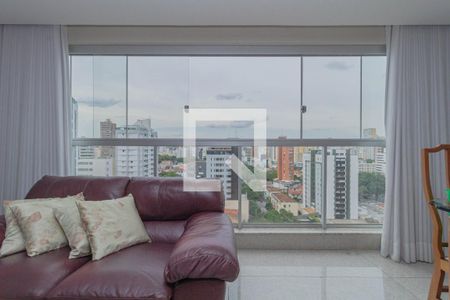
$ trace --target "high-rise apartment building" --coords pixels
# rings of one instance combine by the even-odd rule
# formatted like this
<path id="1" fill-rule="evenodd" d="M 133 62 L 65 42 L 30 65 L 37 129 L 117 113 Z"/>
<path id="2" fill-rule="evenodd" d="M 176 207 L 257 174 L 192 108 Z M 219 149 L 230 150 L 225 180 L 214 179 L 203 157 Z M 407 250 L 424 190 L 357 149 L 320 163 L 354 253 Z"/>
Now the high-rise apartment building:
<path id="1" fill-rule="evenodd" d="M 327 158 L 327 219 L 358 219 L 358 193 L 359 189 L 358 184 L 358 176 L 359 172 L 358 161 L 358 157 L 354 151 L 350 149 L 344 150 L 333 150 L 328 153 Z"/>
<path id="2" fill-rule="evenodd" d="M 92 146 L 81 146 L 77 148 L 77 152 L 75 162 L 75 169 L 76 175 L 83 176 L 114 176 L 113 163 L 113 158 L 102 158 L 98 156 L 100 156 L 99 149 Z"/>
<path id="3" fill-rule="evenodd" d="M 92 159 L 96 158 L 96 150 L 94 146 L 80 146 L 78 147 L 77 148 L 77 159 Z"/>
<path id="4" fill-rule="evenodd" d="M 210 148 L 206 150 L 206 177 L 220 179 L 222 182 L 225 193 L 225 197 L 227 200 L 232 199 L 238 199 L 235 176 L 232 172 L 231 168 L 225 162 L 230 159 L 230 157 L 233 153 L 232 148 L 228 147 L 223 148 Z"/>
<path id="5" fill-rule="evenodd" d="M 375 172 L 382 174 L 385 174 L 386 172 L 386 149 L 384 148 L 377 148 L 377 151 L 375 155 Z"/>
<path id="6" fill-rule="evenodd" d="M 111 138 L 115 138 L 116 136 L 116 124 L 111 121 L 110 119 L 106 119 L 105 121 L 100 122 L 100 137 L 106 139 Z M 103 158 L 112 158 L 115 156 L 114 153 L 114 147 L 112 146 L 101 146 L 100 151 L 100 157 Z"/>
<path id="7" fill-rule="evenodd" d="M 113 159 L 109 158 L 94 158 L 90 159 L 78 159 L 76 166 L 76 175 L 81 176 L 113 176 Z"/>
<path id="8" fill-rule="evenodd" d="M 277 158 L 277 154 L 276 147 L 267 147 L 267 155 L 266 153 L 267 167 L 270 168 L 274 168 Z"/>
<path id="9" fill-rule="evenodd" d="M 254 147 L 243 147 L 242 150 L 242 155 L 241 159 L 245 164 L 249 165 L 253 165 L 255 156 L 254 156 L 255 154 Z"/>
<path id="10" fill-rule="evenodd" d="M 294 163 L 301 162 L 303 161 L 303 155 L 305 152 L 306 148 L 304 147 L 295 147 L 293 148 L 294 154 Z"/>
<path id="11" fill-rule="evenodd" d="M 374 163 L 375 158 L 376 148 L 374 147 L 360 147 L 358 157 L 359 155 L 359 159 L 366 163 Z M 378 137 L 376 130 L 376 128 L 367 128 L 363 129 L 363 138 L 366 139 L 377 139 Z M 367 167 L 367 169 L 371 169 L 371 167 Z"/>
<path id="12" fill-rule="evenodd" d="M 327 152 L 326 184 L 327 194 L 327 219 L 358 219 L 358 160 L 358 156 L 351 149 L 334 149 Z M 315 208 L 317 212 L 321 213 L 322 196 L 323 192 L 322 186 L 323 180 L 322 176 L 323 156 L 321 151 L 314 150 L 309 153 L 305 153 L 303 157 L 304 177 L 303 199 L 305 207 L 311 207 Z"/>
<path id="13" fill-rule="evenodd" d="M 374 163 L 375 159 L 376 147 L 360 147 L 359 150 L 359 158 L 362 162 L 373 163 Z"/>
<path id="14" fill-rule="evenodd" d="M 155 154 L 153 146 L 117 146 L 115 153 L 115 170 L 117 176 L 130 176 L 151 177 L 155 176 L 155 172 L 157 169 L 157 158 L 155 161 Z M 124 138 L 128 135 L 128 138 L 153 138 L 157 137 L 156 131 L 151 128 L 151 123 L 149 119 L 144 120 L 139 120 L 133 125 L 117 127 L 116 130 L 116 138 Z"/>
<path id="15" fill-rule="evenodd" d="M 282 181 L 290 181 L 294 179 L 294 148 L 292 147 L 278 147 L 277 164 L 277 169 L 278 179 Z M 278 139 L 286 139 L 286 137 L 281 137 Z"/>
<path id="16" fill-rule="evenodd" d="M 376 172 L 376 166 L 375 162 L 368 163 L 363 161 L 361 162 L 360 160 L 359 165 L 359 172 L 374 173 Z"/>
<path id="17" fill-rule="evenodd" d="M 317 213 L 321 213 L 322 209 L 322 156 L 319 150 L 311 150 L 303 154 L 303 203 L 305 207 L 309 207 L 314 208 Z"/>

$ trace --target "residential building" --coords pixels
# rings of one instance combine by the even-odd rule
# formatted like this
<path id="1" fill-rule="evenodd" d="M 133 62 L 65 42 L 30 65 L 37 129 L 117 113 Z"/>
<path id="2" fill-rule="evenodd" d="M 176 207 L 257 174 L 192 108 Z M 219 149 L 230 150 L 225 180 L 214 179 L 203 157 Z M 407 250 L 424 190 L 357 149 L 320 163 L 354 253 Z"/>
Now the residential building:
<path id="1" fill-rule="evenodd" d="M 309 207 L 314 208 L 316 212 L 320 214 L 322 210 L 322 157 L 319 150 L 309 150 L 311 151 L 303 154 L 303 203 L 305 207 Z"/>
<path id="2" fill-rule="evenodd" d="M 295 163 L 302 162 L 303 160 L 303 155 L 305 152 L 306 148 L 304 147 L 295 147 L 293 148 L 294 154 L 294 161 Z"/>
<path id="3" fill-rule="evenodd" d="M 359 150 L 358 156 L 360 160 L 364 163 L 374 163 L 375 159 L 375 153 L 377 152 L 378 148 L 379 147 L 360 147 Z M 363 136 L 361 136 L 365 139 L 378 139 L 379 137 L 377 134 L 376 128 L 365 128 L 363 131 Z"/>
<path id="4" fill-rule="evenodd" d="M 81 146 L 77 147 L 77 159 L 93 159 L 97 157 L 97 151 L 96 147 L 92 146 Z"/>
<path id="5" fill-rule="evenodd" d="M 111 121 L 110 119 L 106 119 L 105 121 L 100 122 L 100 137 L 105 139 L 109 139 L 117 137 L 116 136 L 116 124 Z M 114 158 L 114 149 L 116 149 L 112 146 L 101 146 L 100 151 L 100 157 L 103 158 Z"/>
<path id="6" fill-rule="evenodd" d="M 386 174 L 386 149 L 384 148 L 379 148 L 375 156 L 375 171 L 378 173 L 382 174 Z"/>
<path id="7" fill-rule="evenodd" d="M 370 163 L 374 163 L 375 159 L 376 148 L 374 147 L 360 147 L 358 153 L 359 151 L 358 155 L 359 159 L 363 162 Z"/>
<path id="8" fill-rule="evenodd" d="M 225 194 L 225 199 L 237 199 L 237 189 L 233 190 L 232 183 L 232 171 L 227 162 L 232 154 L 232 150 L 229 146 L 224 148 L 210 148 L 206 150 L 206 178 L 214 178 L 222 180 L 223 187 Z"/>
<path id="9" fill-rule="evenodd" d="M 295 216 L 299 216 L 300 207 L 299 202 L 288 194 L 286 189 L 286 191 L 280 188 L 270 185 L 266 187 L 265 198 L 269 198 L 273 208 L 279 212 L 283 209 L 291 213 Z M 291 192 L 296 193 L 294 190 Z"/>
<path id="10" fill-rule="evenodd" d="M 326 184 L 327 219 L 358 219 L 358 175 L 359 167 L 358 156 L 350 149 L 334 149 L 327 152 Z M 304 182 L 303 199 L 305 207 L 311 207 L 315 208 L 317 212 L 321 211 L 320 203 L 321 203 L 323 191 L 322 184 L 323 180 L 322 176 L 323 158 L 321 151 L 314 150 L 310 153 L 304 154 Z"/>
<path id="11" fill-rule="evenodd" d="M 298 216 L 299 210 L 299 202 L 296 200 L 281 192 L 272 192 L 274 193 L 270 193 L 270 200 L 272 204 L 273 208 L 279 212 L 284 209 L 288 212 L 292 213 L 294 216 Z"/>
<path id="12" fill-rule="evenodd" d="M 113 176 L 113 159 L 109 158 L 110 159 L 104 158 L 93 158 L 89 159 L 78 159 L 76 162 L 76 174 L 79 176 Z"/>
<path id="13" fill-rule="evenodd" d="M 368 163 L 363 161 L 362 163 L 360 160 L 359 165 L 359 172 L 375 173 L 376 171 L 376 166 L 375 162 L 372 162 Z"/>
<path id="14" fill-rule="evenodd" d="M 245 147 L 243 148 L 242 149 L 242 155 L 241 160 L 247 165 L 253 165 L 255 156 L 255 152 L 253 147 Z"/>
<path id="15" fill-rule="evenodd" d="M 303 194 L 303 190 L 302 185 L 298 184 L 299 185 L 295 185 L 288 189 L 288 193 L 289 197 L 293 198 L 294 199 L 300 199 Z"/>
<path id="16" fill-rule="evenodd" d="M 112 158 L 101 158 L 99 148 L 92 146 L 81 146 L 77 147 L 76 154 L 75 163 L 74 161 L 75 174 L 81 176 L 114 176 L 114 166 Z"/>
<path id="17" fill-rule="evenodd" d="M 294 179 L 294 149 L 293 147 L 289 147 L 281 146 L 282 147 L 278 147 L 277 162 L 277 169 L 278 179 L 282 181 L 290 181 Z M 278 139 L 286 139 L 286 137 L 281 137 Z"/>
<path id="18" fill-rule="evenodd" d="M 355 152 L 350 149 L 334 149 L 329 152 L 327 156 L 327 219 L 349 219 L 353 220 L 358 219 L 358 174 L 359 170 L 358 165 L 358 158 Z"/>
<path id="19" fill-rule="evenodd" d="M 275 166 L 277 163 L 277 154 L 276 147 L 267 147 L 267 167 L 270 168 L 275 168 Z"/>
<path id="20" fill-rule="evenodd" d="M 133 176 L 152 177 L 156 175 L 155 173 L 157 169 L 157 162 L 155 150 L 152 146 L 117 146 L 115 153 L 115 171 L 118 176 L 127 176 L 131 177 Z M 139 138 L 148 139 L 157 137 L 157 134 L 155 130 L 151 128 L 151 123 L 149 119 L 144 120 L 139 120 L 133 125 L 117 127 L 116 130 L 116 138 L 124 138 L 128 135 L 128 138 Z"/>

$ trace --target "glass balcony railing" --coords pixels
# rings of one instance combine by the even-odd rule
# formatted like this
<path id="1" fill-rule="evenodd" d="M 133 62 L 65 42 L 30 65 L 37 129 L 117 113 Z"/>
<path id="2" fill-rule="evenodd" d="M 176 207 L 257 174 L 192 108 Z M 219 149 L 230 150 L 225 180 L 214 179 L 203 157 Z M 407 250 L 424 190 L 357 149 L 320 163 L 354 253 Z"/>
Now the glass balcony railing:
<path id="1" fill-rule="evenodd" d="M 341 145 L 343 141 L 327 141 L 324 146 L 317 145 L 320 141 L 311 141 L 311 146 L 294 146 L 293 141 L 285 140 L 284 144 L 277 140 L 276 145 L 266 147 L 264 152 L 247 145 L 249 141 L 242 142 L 234 141 L 239 146 L 225 146 L 214 140 L 209 147 L 204 140 L 195 150 L 195 178 L 220 178 L 226 196 L 225 211 L 236 226 L 323 226 L 348 225 L 379 225 L 383 223 L 385 176 L 384 141 L 371 141 L 368 146 L 359 146 L 365 141 L 346 141 L 356 146 L 332 146 L 333 142 Z M 110 176 L 181 177 L 186 167 L 184 158 L 185 150 L 179 140 L 142 140 L 138 143 L 131 140 L 110 140 L 80 139 L 73 141 L 73 170 L 76 175 Z M 266 192 L 255 192 L 236 175 L 226 163 L 231 155 L 236 155 L 251 171 L 255 163 L 261 164 L 266 172 Z M 335 185 L 336 177 L 344 176 L 335 170 L 337 162 L 347 170 L 342 181 Z M 284 161 L 279 159 L 283 153 Z M 132 159 L 128 153 L 133 153 Z M 233 140 L 226 143 L 232 144 Z"/>

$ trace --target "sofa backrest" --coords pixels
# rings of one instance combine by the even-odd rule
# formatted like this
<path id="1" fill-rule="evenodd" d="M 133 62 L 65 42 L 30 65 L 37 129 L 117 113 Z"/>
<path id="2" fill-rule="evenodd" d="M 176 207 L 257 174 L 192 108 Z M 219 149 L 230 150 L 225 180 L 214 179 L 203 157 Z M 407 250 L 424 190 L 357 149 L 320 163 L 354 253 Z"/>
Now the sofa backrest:
<path id="1" fill-rule="evenodd" d="M 118 177 L 94 177 L 72 176 L 63 177 L 55 176 L 45 176 L 34 184 L 26 196 L 27 199 L 38 198 L 59 197 L 63 197 L 76 194 L 82 192 L 87 200 L 103 200 L 123 197 L 131 193 L 134 197 L 137 208 L 143 221 L 185 220 L 197 212 L 211 211 L 224 212 L 224 196 L 222 191 L 218 192 L 199 191 L 197 192 L 187 192 L 183 191 L 183 182 L 182 178 L 138 178 Z M 218 180 L 207 180 L 205 184 L 218 185 Z"/>
<path id="2" fill-rule="evenodd" d="M 137 207 L 143 221 L 162 220 L 181 220 L 186 219 L 195 213 L 209 211 L 224 212 L 224 197 L 222 192 L 210 192 L 206 191 L 196 192 L 188 192 L 183 190 L 183 180 L 180 178 L 132 178 L 129 183 L 126 190 L 126 194 L 130 193 L 134 196 Z M 217 184 L 218 180 L 210 180 L 203 183 L 213 185 Z"/>
<path id="3" fill-rule="evenodd" d="M 45 176 L 35 183 L 26 196 L 27 199 L 36 198 L 64 197 L 82 192 L 87 200 L 103 200 L 124 197 L 126 192 L 126 188 L 129 182 L 129 177 L 99 177 L 77 176 L 67 176 L 63 177 L 57 176 Z"/>

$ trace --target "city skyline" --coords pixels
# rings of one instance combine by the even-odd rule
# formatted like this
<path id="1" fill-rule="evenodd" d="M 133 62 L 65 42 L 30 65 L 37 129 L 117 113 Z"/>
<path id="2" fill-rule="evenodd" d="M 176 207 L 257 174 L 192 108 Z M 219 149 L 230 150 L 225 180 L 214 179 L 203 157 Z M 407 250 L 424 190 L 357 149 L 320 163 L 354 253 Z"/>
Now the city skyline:
<path id="1" fill-rule="evenodd" d="M 197 138 L 225 138 L 223 139 L 236 138 L 249 139 L 253 138 L 253 123 L 244 121 L 232 121 L 228 122 L 216 121 L 203 121 L 197 123 Z M 73 113 L 72 129 L 74 134 L 79 138 L 88 138 L 90 135 L 82 135 L 78 134 L 79 130 L 78 125 L 79 127 L 80 122 L 77 117 L 79 117 L 78 113 Z M 112 122 L 111 118 L 107 117 L 103 121 L 98 119 L 99 127 L 92 127 L 92 131 L 98 128 L 98 134 L 93 132 L 90 137 L 95 136 L 102 138 L 110 138 L 107 136 L 102 136 L 102 123 L 107 122 Z M 375 135 L 368 135 L 363 131 L 368 130 L 378 133 L 377 128 L 364 128 L 362 131 L 362 138 L 367 139 L 382 139 L 385 137 L 377 134 Z M 269 132 L 271 132 L 270 128 L 267 129 L 268 134 L 267 135 L 269 139 L 290 138 L 296 139 L 295 137 L 279 136 L 270 137 Z M 77 111 L 79 106 L 76 99 L 72 98 L 73 111 Z M 149 117 L 144 117 L 141 119 L 137 119 L 134 123 L 138 122 L 143 119 L 150 120 L 152 119 Z M 125 120 L 122 126 L 121 124 L 120 127 L 126 127 Z M 113 123 L 117 127 L 117 123 Z M 178 136 L 178 138 L 182 138 L 182 136 Z M 132 126 L 133 124 L 128 125 Z"/>
<path id="2" fill-rule="evenodd" d="M 281 220 L 316 222 L 322 211 L 323 201 L 327 202 L 327 219 L 333 221 L 338 220 L 377 222 L 382 222 L 382 207 L 380 208 L 378 199 L 366 199 L 368 191 L 364 186 L 363 191 L 359 191 L 360 174 L 380 174 L 384 176 L 386 165 L 384 147 L 356 147 L 352 148 L 340 147 L 329 148 L 327 154 L 327 199 L 322 198 L 322 170 L 323 156 L 321 148 L 280 146 L 278 147 L 268 147 L 266 156 L 258 157 L 269 173 L 276 170 L 276 175 L 268 186 L 262 203 L 270 203 L 271 208 L 267 209 L 264 205 L 260 208 L 268 214 L 273 210 L 282 217 Z M 153 147 L 136 146 L 77 147 L 75 162 L 77 175 L 93 176 L 182 176 L 184 168 L 182 147 L 159 147 L 155 153 Z M 239 197 L 245 200 L 241 217 L 247 222 L 256 217 L 248 210 L 255 202 L 245 191 L 241 196 L 237 192 L 237 177 L 226 163 L 235 150 L 230 147 L 199 147 L 196 152 L 196 178 L 211 178 L 220 179 L 223 183 L 227 210 L 234 218 L 238 215 L 236 209 Z M 156 138 L 158 133 L 152 126 L 152 119 L 137 120 L 133 125 L 119 126 L 109 119 L 99 121 L 102 138 Z M 259 155 L 259 151 L 250 147 L 243 147 L 241 157 L 250 168 L 255 161 L 254 157 Z M 364 128 L 362 137 L 370 139 L 378 138 L 377 128 Z M 281 136 L 277 139 L 285 139 L 288 137 Z M 77 118 L 76 110 L 72 117 Z M 73 126 L 77 123 L 75 119 Z"/>

